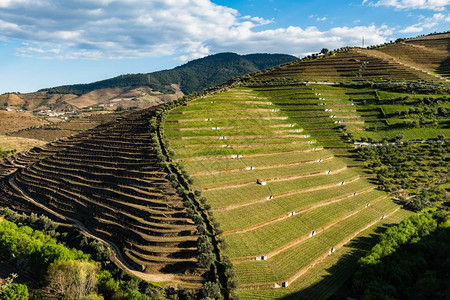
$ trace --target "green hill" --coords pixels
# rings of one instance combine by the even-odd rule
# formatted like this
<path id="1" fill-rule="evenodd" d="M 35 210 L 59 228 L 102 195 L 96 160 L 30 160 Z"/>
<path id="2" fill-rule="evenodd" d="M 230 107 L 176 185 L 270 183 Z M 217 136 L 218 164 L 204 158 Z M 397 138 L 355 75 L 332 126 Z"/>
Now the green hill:
<path id="1" fill-rule="evenodd" d="M 53 93 L 82 95 L 97 89 L 147 86 L 157 91 L 165 93 L 170 93 L 174 92 L 168 86 L 171 84 L 180 84 L 181 91 L 185 94 L 202 91 L 204 89 L 224 83 L 233 77 L 244 75 L 293 61 L 298 58 L 290 55 L 280 54 L 258 54 L 240 55 L 233 53 L 220 53 L 191 61 L 183 65 L 173 69 L 144 74 L 130 74 L 122 75 L 109 79 L 87 84 L 80 84 L 60 86 L 41 90 Z"/>
<path id="2" fill-rule="evenodd" d="M 450 41 L 448 36 L 436 35 L 431 38 L 411 39 L 407 43 L 421 42 L 420 46 L 412 46 L 402 42 L 386 44 L 375 49 L 351 48 L 297 61 L 242 77 L 233 87 L 197 98 L 171 110 L 161 120 L 169 161 L 185 172 L 192 190 L 201 198 L 216 227 L 217 236 L 225 241 L 227 246 L 220 249 L 233 268 L 226 276 L 238 282 L 236 292 L 240 299 L 326 299 L 334 294 L 356 270 L 358 258 L 373 246 L 377 233 L 409 216 L 411 212 L 402 208 L 399 203 L 416 210 L 428 205 L 439 205 L 448 191 L 448 178 L 443 139 L 450 134 L 449 127 L 447 75 L 442 69 L 449 56 L 444 50 Z M 378 167 L 373 172 L 355 157 L 355 147 L 380 146 L 380 156 L 391 158 L 386 162 L 374 159 L 369 166 Z M 384 152 L 397 154 L 389 156 Z"/>

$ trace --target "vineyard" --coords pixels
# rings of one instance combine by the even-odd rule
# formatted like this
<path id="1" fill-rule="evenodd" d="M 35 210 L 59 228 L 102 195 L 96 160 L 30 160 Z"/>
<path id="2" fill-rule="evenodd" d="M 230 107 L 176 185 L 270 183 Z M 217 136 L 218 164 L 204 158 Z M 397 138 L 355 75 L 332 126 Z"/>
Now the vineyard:
<path id="1" fill-rule="evenodd" d="M 174 153 L 173 160 L 182 164 L 193 180 L 193 188 L 201 190 L 222 230 L 227 246 L 225 253 L 233 263 L 239 282 L 239 293 L 245 299 L 259 297 L 266 294 L 269 299 L 294 292 L 302 286 L 302 277 L 321 270 L 313 267 L 332 256 L 340 255 L 341 249 L 350 239 L 379 225 L 398 221 L 408 214 L 391 201 L 384 192 L 376 190 L 359 167 L 350 164 L 350 157 L 343 155 L 348 147 L 339 136 L 335 121 L 343 116 L 358 116 L 348 100 L 348 109 L 340 112 L 324 110 L 322 104 L 330 95 L 330 88 L 323 89 L 319 86 L 285 87 L 238 88 L 192 101 L 188 105 L 172 110 L 165 123 L 165 131 L 167 142 Z M 343 107 L 343 101 L 336 101 L 332 107 Z M 258 184 L 257 179 L 265 180 L 266 185 Z M 340 283 L 336 282 L 328 289 L 330 291 Z M 330 118 L 334 113 L 339 114 L 339 118 Z M 287 289 L 274 289 L 287 285 Z"/>
<path id="2" fill-rule="evenodd" d="M 325 299 L 335 293 L 356 271 L 358 259 L 367 253 L 376 242 L 377 234 L 392 224 L 398 223 L 410 215 L 389 192 L 406 199 L 412 195 L 444 206 L 448 191 L 447 156 L 450 116 L 448 55 L 450 39 L 446 34 L 399 41 L 368 49 L 350 48 L 300 60 L 238 78 L 213 90 L 183 98 L 162 106 L 113 114 L 100 114 L 51 125 L 40 124 L 10 132 L 10 136 L 43 140 L 49 142 L 0 160 L 0 205 L 19 211 L 44 213 L 56 221 L 69 224 L 109 245 L 119 266 L 145 280 L 161 282 L 164 286 L 178 285 L 199 290 L 206 281 L 216 281 L 226 299 L 238 281 L 236 292 L 240 299 Z M 420 189 L 431 182 L 437 191 L 432 196 Z M 398 167 L 398 159 L 409 162 L 407 166 Z M 416 160 L 414 155 L 421 155 L 424 159 Z M 408 176 L 421 179 L 407 180 Z"/>
<path id="3" fill-rule="evenodd" d="M 437 57 L 427 69 L 391 59 L 386 52 L 389 48 L 402 52 L 403 43 L 396 43 L 376 50 L 354 49 L 314 59 L 307 59 L 244 77 L 241 86 L 223 92 L 201 97 L 171 111 L 164 125 L 166 140 L 173 161 L 181 165 L 189 175 L 193 189 L 200 190 L 217 221 L 227 245 L 223 254 L 232 261 L 239 282 L 238 293 L 241 299 L 271 299 L 284 297 L 325 298 L 333 294 L 350 275 L 355 268 L 357 257 L 370 248 L 372 234 L 383 226 L 398 222 L 410 214 L 390 199 L 389 194 L 376 188 L 373 176 L 366 172 L 361 161 L 356 159 L 353 153 L 354 144 L 436 139 L 450 134 L 447 124 L 449 120 L 447 91 L 429 91 L 425 88 L 400 89 L 388 83 L 378 86 L 367 82 L 419 82 L 433 84 L 447 80 L 432 71 L 445 60 Z"/>
<path id="4" fill-rule="evenodd" d="M 121 262 L 142 277 L 153 281 L 180 282 L 189 287 L 199 287 L 203 280 L 202 275 L 205 271 L 198 267 L 196 258 L 197 230 L 191 219 L 187 217 L 181 198 L 170 185 L 165 173 L 157 166 L 157 159 L 152 147 L 149 132 L 149 118 L 154 114 L 153 110 L 143 110 L 138 112 L 124 114 L 113 121 L 64 139 L 11 156 L 2 162 L 1 199 L 2 205 L 10 206 L 18 210 L 39 211 L 66 222 L 80 224 L 89 232 L 110 243 L 114 249 L 120 249 L 116 255 L 125 261 Z"/>

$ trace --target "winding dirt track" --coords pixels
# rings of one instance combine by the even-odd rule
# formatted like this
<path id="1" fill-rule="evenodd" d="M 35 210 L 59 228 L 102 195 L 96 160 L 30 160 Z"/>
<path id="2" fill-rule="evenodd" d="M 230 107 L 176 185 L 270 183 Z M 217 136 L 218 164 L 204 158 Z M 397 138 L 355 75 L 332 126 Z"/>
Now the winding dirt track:
<path id="1" fill-rule="evenodd" d="M 112 261 L 125 271 L 134 275 L 145 281 L 160 282 L 176 282 L 174 275 L 162 274 L 149 274 L 141 272 L 135 270 L 127 263 L 119 249 L 116 245 L 97 236 L 91 233 L 82 223 L 77 220 L 60 214 L 52 210 L 46 206 L 40 203 L 35 200 L 19 187 L 16 183 L 14 177 L 11 177 L 9 181 L 10 185 L 26 199 L 34 205 L 63 220 L 66 221 L 81 231 L 85 235 L 91 238 L 93 238 L 101 242 L 106 246 L 112 251 Z"/>

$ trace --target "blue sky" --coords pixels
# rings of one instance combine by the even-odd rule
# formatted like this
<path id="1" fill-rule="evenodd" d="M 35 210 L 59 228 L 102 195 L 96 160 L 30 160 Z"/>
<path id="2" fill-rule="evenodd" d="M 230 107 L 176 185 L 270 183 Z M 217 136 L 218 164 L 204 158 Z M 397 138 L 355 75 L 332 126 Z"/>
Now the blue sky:
<path id="1" fill-rule="evenodd" d="M 243 0 L 239 1 L 211 0 L 0 0 L 0 92 L 30 92 L 43 88 L 65 84 L 86 83 L 128 73 L 145 73 L 174 67 L 189 60 L 220 52 L 229 51 L 242 54 L 253 53 L 287 53 L 300 57 L 316 52 L 325 47 L 330 49 L 346 46 L 360 46 L 363 35 L 367 45 L 378 44 L 401 37 L 408 37 L 449 30 L 450 16 L 448 9 L 450 0 L 369 0 L 331 1 Z"/>

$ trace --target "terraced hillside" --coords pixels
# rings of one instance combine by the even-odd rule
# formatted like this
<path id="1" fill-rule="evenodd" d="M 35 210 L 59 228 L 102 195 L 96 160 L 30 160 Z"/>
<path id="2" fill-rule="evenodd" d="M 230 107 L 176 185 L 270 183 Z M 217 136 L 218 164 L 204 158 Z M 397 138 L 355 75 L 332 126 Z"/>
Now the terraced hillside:
<path id="1" fill-rule="evenodd" d="M 399 221 L 409 214 L 390 200 L 387 194 L 377 190 L 369 181 L 366 174 L 348 157 L 347 146 L 340 137 L 340 132 L 335 129 L 340 120 L 358 126 L 362 119 L 350 101 L 338 99 L 339 90 L 320 85 L 312 86 L 297 85 L 269 86 L 238 88 L 198 99 L 174 110 L 168 116 L 164 127 L 168 143 L 174 152 L 173 160 L 182 164 L 193 180 L 193 187 L 202 191 L 212 209 L 215 218 L 221 225 L 227 245 L 225 253 L 232 261 L 240 284 L 238 292 L 243 299 L 271 299 L 289 295 L 299 296 L 297 292 L 310 286 L 327 273 L 326 268 L 350 252 L 363 250 L 346 244 L 355 237 L 366 236 L 380 225 Z M 352 267 L 351 263 L 341 265 L 337 271 L 342 276 L 330 276 L 314 289 L 302 292 L 304 297 L 324 298 L 332 293 L 350 275 Z"/>
<path id="2" fill-rule="evenodd" d="M 148 121 L 155 112 L 151 109 L 123 114 L 117 119 L 81 133 L 10 157 L 3 161 L 0 168 L 0 199 L 2 206 L 10 206 L 23 211 L 40 211 L 66 222 L 74 224 L 78 227 L 110 243 L 121 265 L 134 270 L 136 275 L 151 281 L 161 281 L 173 284 L 180 283 L 188 287 L 199 287 L 203 280 L 202 275 L 206 271 L 197 266 L 197 229 L 192 220 L 187 217 L 181 198 L 170 185 L 165 173 L 157 166 L 157 159 L 151 144 Z"/>
<path id="3" fill-rule="evenodd" d="M 421 70 L 430 74 L 435 74 L 441 77 L 443 82 L 449 82 L 444 78 L 450 77 L 450 62 L 448 58 L 450 53 L 450 34 L 442 34 L 440 35 L 434 35 L 399 41 L 394 44 L 388 44 L 377 49 L 368 51 L 364 49 L 363 53 L 379 57 L 394 63 L 398 63 L 402 65 L 407 66 L 416 70 Z"/>
<path id="4" fill-rule="evenodd" d="M 420 38 L 385 46 L 375 50 L 356 48 L 313 59 L 304 59 L 279 68 L 274 68 L 251 77 L 255 80 L 268 81 L 277 79 L 282 81 L 335 82 L 382 82 L 386 81 L 403 82 L 448 83 L 449 61 L 448 61 L 450 42 L 448 35 L 438 35 L 433 37 Z"/>
<path id="5" fill-rule="evenodd" d="M 446 81 L 446 59 L 443 54 L 447 36 L 408 40 L 374 50 L 356 48 L 315 59 L 298 61 L 243 77 L 223 91 L 200 97 L 166 113 L 170 104 L 158 110 L 157 118 L 153 109 L 125 113 L 111 122 L 99 119 L 99 126 L 90 129 L 82 123 L 65 124 L 59 130 L 87 130 L 13 156 L 0 163 L 0 204 L 24 211 L 39 211 L 76 226 L 110 243 L 121 265 L 147 280 L 177 283 L 196 288 L 206 279 L 207 270 L 198 267 L 198 240 L 210 239 L 216 260 L 213 268 L 221 284 L 222 292 L 230 289 L 228 257 L 233 264 L 239 283 L 237 293 L 243 299 L 324 299 L 333 294 L 349 277 L 355 269 L 357 259 L 373 245 L 373 234 L 388 224 L 399 222 L 410 214 L 391 200 L 389 194 L 376 188 L 375 179 L 352 154 L 356 141 L 373 145 L 376 141 L 427 140 L 450 135 L 450 106 L 447 87 L 435 88 Z M 207 226 L 197 227 L 187 214 L 205 208 L 198 216 Z M 423 47 L 422 53 L 433 53 L 429 62 L 415 52 Z M 183 200 L 172 187 L 192 201 L 183 206 Z M 158 154 L 152 146 L 151 134 L 156 137 Z M 166 174 L 160 166 L 165 164 L 171 175 Z"/>

